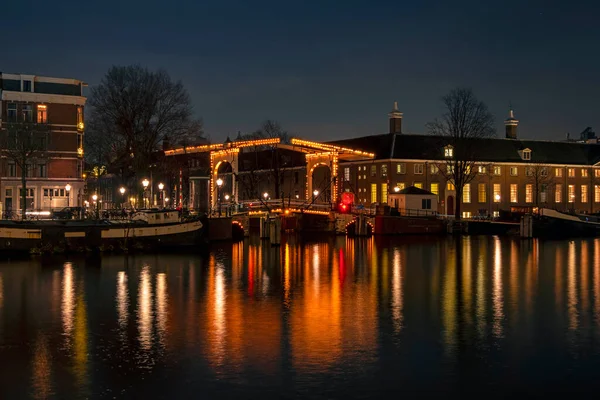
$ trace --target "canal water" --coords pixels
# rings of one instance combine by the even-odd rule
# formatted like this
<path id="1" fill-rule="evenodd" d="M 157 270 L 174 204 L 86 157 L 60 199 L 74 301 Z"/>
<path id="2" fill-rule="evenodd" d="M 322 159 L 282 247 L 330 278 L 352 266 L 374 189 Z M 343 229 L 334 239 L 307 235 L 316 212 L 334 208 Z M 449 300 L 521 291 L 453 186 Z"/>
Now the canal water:
<path id="1" fill-rule="evenodd" d="M 477 394 L 487 397 L 514 395 L 534 397 L 561 392 L 593 392 L 600 388 L 600 239 L 565 241 L 520 240 L 494 237 L 434 238 L 379 238 L 361 239 L 329 238 L 311 241 L 290 240 L 278 249 L 258 240 L 218 245 L 203 255 L 177 254 L 12 260 L 0 263 L 0 398 L 112 399 L 257 398 L 368 398 L 390 396 Z"/>

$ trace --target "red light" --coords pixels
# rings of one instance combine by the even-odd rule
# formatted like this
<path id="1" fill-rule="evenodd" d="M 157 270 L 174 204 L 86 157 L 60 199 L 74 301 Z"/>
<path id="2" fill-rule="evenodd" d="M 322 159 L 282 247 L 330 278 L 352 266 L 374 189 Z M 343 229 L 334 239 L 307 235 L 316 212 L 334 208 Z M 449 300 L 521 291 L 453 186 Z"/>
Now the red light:
<path id="1" fill-rule="evenodd" d="M 342 210 L 346 211 L 345 210 L 347 209 L 347 205 L 346 204 L 342 204 Z"/>

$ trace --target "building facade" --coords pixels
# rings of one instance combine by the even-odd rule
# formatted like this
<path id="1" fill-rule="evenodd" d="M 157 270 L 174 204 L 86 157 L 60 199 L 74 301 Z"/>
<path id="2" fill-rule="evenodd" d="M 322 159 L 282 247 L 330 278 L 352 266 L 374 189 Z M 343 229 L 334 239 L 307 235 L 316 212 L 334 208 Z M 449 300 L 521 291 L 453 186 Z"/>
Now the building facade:
<path id="1" fill-rule="evenodd" d="M 47 211 L 68 206 L 78 206 L 82 204 L 84 188 L 83 171 L 83 160 L 84 110 L 86 99 L 83 94 L 84 82 L 78 80 L 19 74 L 0 73 L 0 135 L 7 135 L 7 129 L 15 124 L 24 123 L 42 125 L 47 128 L 47 138 L 44 142 L 44 157 L 35 159 L 25 168 L 26 184 L 27 209 L 34 212 Z M 8 148 L 0 148 L 0 200 L 4 211 L 18 212 L 23 206 L 20 194 L 22 190 L 21 169 L 8 153 Z"/>

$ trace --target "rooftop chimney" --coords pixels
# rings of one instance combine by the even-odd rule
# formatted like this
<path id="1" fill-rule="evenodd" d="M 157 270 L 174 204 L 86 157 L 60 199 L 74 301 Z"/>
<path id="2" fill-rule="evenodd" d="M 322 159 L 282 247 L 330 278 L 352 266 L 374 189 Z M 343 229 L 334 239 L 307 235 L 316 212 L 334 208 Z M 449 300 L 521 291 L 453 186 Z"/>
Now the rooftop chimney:
<path id="1" fill-rule="evenodd" d="M 509 139 L 517 139 L 517 127 L 519 122 L 515 117 L 514 119 L 514 114 L 512 108 L 513 107 L 510 107 L 509 114 L 509 118 L 508 118 L 504 121 L 505 125 L 506 138 Z"/>
<path id="2" fill-rule="evenodd" d="M 394 102 L 394 106 L 392 111 L 388 114 L 389 118 L 389 134 L 402 134 L 402 119 L 403 113 L 399 112 L 397 102 Z"/>

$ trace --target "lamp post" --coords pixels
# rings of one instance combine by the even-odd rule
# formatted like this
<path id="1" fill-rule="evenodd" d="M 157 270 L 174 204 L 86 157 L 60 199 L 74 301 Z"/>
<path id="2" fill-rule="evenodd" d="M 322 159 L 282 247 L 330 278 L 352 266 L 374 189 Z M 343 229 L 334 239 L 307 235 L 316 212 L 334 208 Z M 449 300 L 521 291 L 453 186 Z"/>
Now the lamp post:
<path id="1" fill-rule="evenodd" d="M 228 194 L 227 193 L 224 197 L 224 198 L 226 202 L 226 216 L 229 216 L 230 208 L 229 199 L 230 201 L 230 195 Z"/>
<path id="2" fill-rule="evenodd" d="M 100 218 L 99 217 L 98 200 L 98 195 L 96 194 L 95 193 L 92 197 L 93 202 L 94 200 L 94 205 L 95 209 L 96 219 Z"/>
<path id="3" fill-rule="evenodd" d="M 161 200 L 161 202 L 164 209 L 164 184 L 162 182 L 158 184 L 158 188 L 160 192 Z"/>
<path id="4" fill-rule="evenodd" d="M 67 198 L 67 207 L 71 206 L 70 205 L 70 197 L 71 185 L 67 183 L 65 187 Z"/>
<path id="5" fill-rule="evenodd" d="M 496 194 L 494 197 L 495 200 L 497 204 L 497 209 L 498 215 L 499 217 L 499 205 L 501 197 L 500 194 Z"/>
<path id="6" fill-rule="evenodd" d="M 220 178 L 219 177 L 216 181 L 217 187 L 217 197 L 218 213 L 219 218 L 221 215 L 221 201 L 220 190 L 223 184 L 223 180 Z"/>
<path id="7" fill-rule="evenodd" d="M 316 202 L 316 198 L 317 199 L 319 195 L 319 191 L 315 189 L 313 192 L 314 200 L 312 200 Z"/>
<path id="8" fill-rule="evenodd" d="M 120 193 L 122 198 L 121 208 L 124 208 L 124 195 L 126 191 L 125 187 L 121 186 L 119 190 Z"/>
<path id="9" fill-rule="evenodd" d="M 144 190 L 143 196 L 144 204 L 144 208 L 147 208 L 147 189 L 150 183 L 148 179 L 145 178 L 142 182 L 142 183 Z"/>

